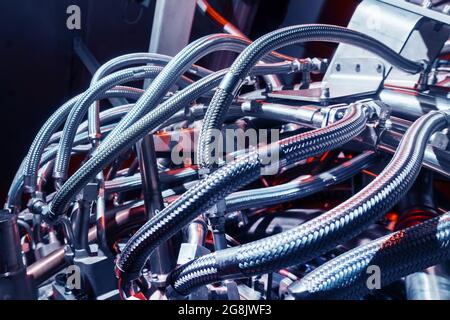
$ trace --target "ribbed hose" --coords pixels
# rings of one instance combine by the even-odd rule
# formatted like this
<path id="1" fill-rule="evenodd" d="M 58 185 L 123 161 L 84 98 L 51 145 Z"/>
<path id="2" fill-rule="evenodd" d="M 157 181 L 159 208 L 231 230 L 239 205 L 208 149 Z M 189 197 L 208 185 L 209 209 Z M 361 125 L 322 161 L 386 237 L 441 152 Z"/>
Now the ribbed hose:
<path id="1" fill-rule="evenodd" d="M 321 41 L 345 43 L 357 46 L 365 49 L 383 58 L 392 65 L 410 73 L 417 73 L 422 70 L 422 66 L 418 63 L 409 60 L 403 57 L 379 41 L 359 32 L 345 28 L 331 25 L 312 24 L 310 25 L 301 25 L 288 27 L 266 34 L 255 41 L 240 54 L 231 67 L 229 72 L 221 83 L 214 96 L 209 107 L 203 123 L 199 141 L 198 151 L 199 155 L 199 163 L 202 167 L 209 168 L 213 167 L 211 156 L 211 149 L 214 145 L 212 142 L 212 134 L 214 130 L 220 130 L 229 107 L 239 88 L 251 67 L 263 56 L 267 53 L 285 46 L 302 42 L 317 41 Z"/>
<path id="2" fill-rule="evenodd" d="M 166 121 L 172 115 L 195 99 L 217 86 L 226 71 L 220 71 L 201 79 L 184 89 L 178 92 L 155 109 L 151 111 L 122 133 L 113 139 L 108 143 L 102 143 L 102 147 L 97 149 L 97 153 L 78 169 L 64 184 L 58 192 L 51 204 L 49 219 L 55 219 L 66 211 L 66 207 L 69 203 L 73 195 L 77 193 L 103 169 L 107 165 L 114 160 L 117 154 L 135 143 L 144 136 Z"/>
<path id="3" fill-rule="evenodd" d="M 159 75 L 148 87 L 142 97 L 138 101 L 133 109 L 122 120 L 113 132 L 108 136 L 104 142 L 105 145 L 114 137 L 123 131 L 131 125 L 138 119 L 148 112 L 156 107 L 170 88 L 179 77 L 190 68 L 193 63 L 208 54 L 215 51 L 226 50 L 240 52 L 250 43 L 246 40 L 239 37 L 223 34 L 216 34 L 203 37 L 191 43 L 182 50 L 170 61 Z M 102 144 L 99 148 L 101 150 Z"/>
<path id="4" fill-rule="evenodd" d="M 241 53 L 250 42 L 243 38 L 226 34 L 212 34 L 199 39 L 191 43 L 178 53 L 167 65 L 160 74 L 150 85 L 131 111 L 123 119 L 109 136 L 105 139 L 104 144 L 108 143 L 117 135 L 125 130 L 136 121 L 148 112 L 155 108 L 176 80 L 191 67 L 193 63 L 210 53 L 223 50 Z M 268 62 L 281 61 L 275 53 L 271 53 L 262 59 Z M 101 144 L 98 149 L 102 148 Z"/>
<path id="5" fill-rule="evenodd" d="M 225 198 L 226 207 L 226 211 L 230 212 L 240 210 L 251 208 L 259 208 L 287 202 L 300 199 L 323 190 L 327 187 L 340 183 L 350 178 L 373 164 L 377 158 L 375 152 L 371 151 L 367 151 L 359 155 L 332 169 L 313 176 L 306 176 L 300 177 L 290 182 L 280 185 L 270 187 L 240 191 L 232 194 Z"/>
<path id="6" fill-rule="evenodd" d="M 73 196 L 79 192 L 99 172 L 115 158 L 117 154 L 135 143 L 144 136 L 157 128 L 178 111 L 194 100 L 216 87 L 228 70 L 221 70 L 201 79 L 184 89 L 178 92 L 155 109 L 148 113 L 118 136 L 111 139 L 109 143 L 103 142 L 102 147 L 98 148 L 96 154 L 77 170 L 75 174 L 67 180 L 59 191 L 52 202 L 47 218 L 51 221 L 65 212 Z M 255 75 L 260 75 L 260 70 L 266 72 L 270 69 L 270 65 L 265 65 L 260 68 L 258 65 L 251 73 Z M 279 66 L 277 63 L 270 73 L 276 73 Z"/>
<path id="7" fill-rule="evenodd" d="M 61 139 L 53 173 L 54 178 L 63 180 L 67 178 L 71 149 L 76 132 L 86 113 L 91 103 L 98 99 L 101 94 L 112 87 L 126 83 L 126 82 L 142 80 L 148 78 L 155 78 L 164 68 L 157 66 L 144 66 L 138 67 L 130 68 L 116 72 L 100 80 L 87 89 L 78 100 L 73 107 L 69 114 L 63 130 L 63 134 Z M 179 84 L 184 87 L 193 82 L 187 78 L 183 77 Z"/>
<path id="8" fill-rule="evenodd" d="M 383 287 L 405 276 L 425 269 L 431 266 L 447 261 L 450 257 L 450 212 L 409 228 L 392 233 L 349 251 L 329 261 L 308 274 L 302 279 L 290 286 L 290 290 L 296 299 L 359 299 L 370 292 L 368 279 L 374 272 L 367 269 L 371 266 L 376 266 L 380 273 L 377 278 L 381 280 L 381 286 Z"/>
<path id="9" fill-rule="evenodd" d="M 212 282 L 230 278 L 241 278 L 271 272 L 279 269 L 308 261 L 361 233 L 365 228 L 388 211 L 409 189 L 415 180 L 421 168 L 427 142 L 433 133 L 448 126 L 447 115 L 442 112 L 432 112 L 417 120 L 406 132 L 394 156 L 388 165 L 372 182 L 351 198 L 324 214 L 288 231 L 253 242 L 203 256 L 179 268 L 173 273 L 172 279 L 173 289 L 182 294 L 187 294 L 196 287 Z"/>
<path id="10" fill-rule="evenodd" d="M 99 113 L 99 124 L 106 123 L 114 122 L 123 117 L 125 113 L 129 111 L 134 105 L 134 103 L 122 105 L 108 109 Z M 49 141 L 49 144 L 55 143 L 58 144 L 60 139 L 62 135 L 62 130 L 52 135 Z M 77 135 L 88 131 L 88 121 L 83 121 L 79 126 L 77 130 Z"/>
<path id="11" fill-rule="evenodd" d="M 75 104 L 82 96 L 81 94 L 73 98 L 57 109 L 45 123 L 36 136 L 27 154 L 23 170 L 25 186 L 27 192 L 32 193 L 35 191 L 36 181 L 39 164 L 43 152 L 48 143 L 49 140 L 59 127 L 63 124 L 71 110 Z M 108 91 L 99 97 L 99 99 L 103 99 L 117 97 L 123 97 L 133 99 L 138 98 L 141 94 L 141 90 L 129 87 L 120 86 Z M 17 179 L 14 179 L 13 184 L 16 184 Z"/>
<path id="12" fill-rule="evenodd" d="M 91 86 L 107 75 L 120 69 L 134 65 L 142 64 L 146 64 L 164 66 L 173 58 L 170 56 L 154 53 L 143 52 L 141 53 L 135 53 L 119 56 L 105 63 L 96 71 L 91 80 Z M 88 115 L 88 126 L 91 139 L 97 139 L 100 134 L 99 125 L 99 109 L 98 102 L 94 102 L 89 108 Z M 199 77 L 204 77 L 212 73 L 212 71 L 197 65 L 192 65 L 190 69 L 186 72 Z"/>
<path id="13" fill-rule="evenodd" d="M 166 208 L 137 231 L 125 246 L 117 263 L 117 270 L 124 283 L 134 279 L 138 276 L 148 257 L 159 244 L 165 241 L 199 215 L 232 192 L 246 185 L 259 177 L 264 166 L 263 159 L 266 154 L 267 149 L 263 148 L 252 152 L 234 161 L 223 166 L 203 180 Z M 362 132 L 366 125 L 368 108 L 352 104 L 345 118 L 325 128 L 318 129 L 281 140 L 269 146 L 270 150 L 279 149 L 280 160 L 288 163 L 295 162 L 337 147 L 347 142 Z"/>

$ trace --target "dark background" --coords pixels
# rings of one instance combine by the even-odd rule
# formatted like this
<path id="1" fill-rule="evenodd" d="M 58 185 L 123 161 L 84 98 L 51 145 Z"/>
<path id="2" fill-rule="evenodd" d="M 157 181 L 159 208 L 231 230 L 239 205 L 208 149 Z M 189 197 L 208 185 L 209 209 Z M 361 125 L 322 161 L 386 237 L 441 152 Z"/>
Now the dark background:
<path id="1" fill-rule="evenodd" d="M 0 105 L 2 116 L 0 127 L 1 154 L 0 179 L 0 199 L 5 197 L 11 181 L 37 131 L 54 110 L 70 98 L 86 89 L 90 80 L 90 74 L 74 52 L 73 47 L 74 38 L 81 37 L 100 64 L 122 54 L 147 51 L 151 32 L 155 0 L 150 0 L 150 7 L 142 7 L 138 3 L 128 0 L 0 0 Z M 227 18 L 237 25 L 252 39 L 278 28 L 295 24 L 319 22 L 346 26 L 359 0 L 338 1 L 334 0 L 211 0 L 210 3 Z M 333 51 L 333 45 L 317 44 L 313 46 L 294 46 L 284 51 L 294 56 L 307 56 L 328 57 Z M 195 39 L 204 35 L 221 31 L 211 20 L 197 11 L 195 16 L 191 39 Z M 66 28 L 67 7 L 74 4 L 79 5 L 82 15 L 81 30 L 70 30 Z M 211 67 L 226 64 L 232 61 L 233 55 L 224 56 L 212 55 L 199 63 Z M 245 5 L 252 7 L 252 15 L 242 17 L 232 9 L 235 1 L 243 1 Z"/>

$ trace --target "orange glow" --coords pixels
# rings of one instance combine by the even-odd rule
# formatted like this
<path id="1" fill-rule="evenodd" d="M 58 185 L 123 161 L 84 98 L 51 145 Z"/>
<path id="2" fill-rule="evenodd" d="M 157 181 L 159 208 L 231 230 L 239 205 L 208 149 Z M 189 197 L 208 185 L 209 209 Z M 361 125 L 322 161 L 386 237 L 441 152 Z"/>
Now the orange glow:
<path id="1" fill-rule="evenodd" d="M 376 178 L 378 175 L 370 171 L 366 170 L 362 170 L 362 172 L 366 174 Z"/>

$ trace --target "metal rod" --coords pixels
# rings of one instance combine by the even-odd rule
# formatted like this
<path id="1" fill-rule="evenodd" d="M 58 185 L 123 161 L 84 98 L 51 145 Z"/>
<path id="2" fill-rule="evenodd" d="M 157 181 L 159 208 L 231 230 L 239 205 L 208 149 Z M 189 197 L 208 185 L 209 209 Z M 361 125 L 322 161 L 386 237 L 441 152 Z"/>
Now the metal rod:
<path id="1" fill-rule="evenodd" d="M 164 208 L 164 204 L 161 192 L 157 162 L 154 143 L 152 135 L 147 135 L 136 145 L 137 149 L 141 176 L 143 189 L 144 202 L 148 218 L 152 217 Z M 170 272 L 174 266 L 174 262 L 173 247 L 170 241 L 167 241 L 159 246 L 159 248 L 150 256 L 150 266 L 153 274 L 166 274 Z"/>

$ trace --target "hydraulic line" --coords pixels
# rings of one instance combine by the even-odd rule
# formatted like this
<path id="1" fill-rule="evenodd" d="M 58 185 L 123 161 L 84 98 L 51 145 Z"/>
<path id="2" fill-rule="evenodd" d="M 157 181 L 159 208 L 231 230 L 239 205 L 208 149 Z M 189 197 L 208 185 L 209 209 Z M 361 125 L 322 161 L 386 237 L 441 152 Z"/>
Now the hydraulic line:
<path id="1" fill-rule="evenodd" d="M 115 70 L 134 64 L 145 63 L 161 65 L 165 65 L 172 59 L 170 57 L 154 53 L 135 53 L 118 57 L 109 61 L 97 70 L 91 81 L 91 87 L 96 87 L 103 77 Z M 96 203 L 97 219 L 97 229 L 99 241 L 103 251 L 107 253 L 108 249 L 106 243 L 106 231 L 103 224 L 104 218 L 105 199 L 104 198 L 104 180 L 103 173 L 101 172 L 96 176 L 100 187 Z M 99 101 L 95 101 L 89 108 L 88 117 L 88 126 L 89 134 L 94 150 L 98 145 L 100 137 L 101 139 L 100 122 L 100 108 Z M 202 67 L 194 65 L 187 71 L 201 77 L 209 74 L 212 72 Z M 57 176 L 62 173 L 63 177 L 67 174 L 67 169 L 63 168 L 55 168 L 58 170 L 62 170 L 62 172 L 55 172 Z M 70 158 L 70 151 L 65 151 L 66 154 L 59 157 L 64 161 L 64 157 Z M 57 165 L 61 163 L 56 160 Z"/>
<path id="2" fill-rule="evenodd" d="M 123 131 L 141 117 L 151 110 L 155 108 L 173 84 L 191 65 L 199 59 L 208 54 L 215 51 L 226 50 L 241 52 L 248 43 L 245 39 L 239 37 L 222 34 L 216 34 L 203 37 L 191 43 L 178 53 L 166 66 L 163 70 L 148 87 L 143 95 L 138 101 L 133 109 L 122 120 L 113 132 L 108 136 L 104 142 L 105 144 L 116 135 Z M 100 145 L 99 149 L 104 147 Z"/>
<path id="3" fill-rule="evenodd" d="M 68 205 L 71 200 L 73 195 L 77 193 L 103 169 L 107 165 L 114 159 L 116 155 L 128 147 L 134 144 L 146 134 L 153 131 L 161 125 L 174 114 L 189 103 L 217 86 L 227 71 L 228 70 L 221 70 L 201 79 L 175 94 L 155 109 L 149 112 L 117 137 L 111 138 L 110 143 L 103 142 L 101 147 L 98 148 L 96 154 L 84 164 L 73 176 L 69 178 L 56 195 L 49 208 L 37 208 L 46 212 L 40 212 L 45 215 L 49 222 L 55 219 L 66 211 Z M 252 73 L 259 76 L 261 68 L 256 66 Z M 270 66 L 268 65 L 262 65 L 262 71 L 267 72 Z M 276 65 L 271 73 L 276 73 L 278 65 Z"/>
<path id="4" fill-rule="evenodd" d="M 187 294 L 196 287 L 209 283 L 231 278 L 242 278 L 275 271 L 279 269 L 308 261 L 324 253 L 359 234 L 384 214 L 409 190 L 420 171 L 427 143 L 433 133 L 449 126 L 448 115 L 444 112 L 431 112 L 417 120 L 408 130 L 404 136 L 394 156 L 384 170 L 370 183 L 351 198 L 324 214 L 288 231 L 240 246 L 212 253 L 201 257 L 188 264 L 182 266 L 173 272 L 171 281 L 174 290 L 181 294 Z"/>
<path id="5" fill-rule="evenodd" d="M 159 75 L 152 82 L 146 90 L 144 94 L 138 101 L 135 106 L 122 120 L 113 131 L 105 140 L 99 149 L 108 143 L 117 135 L 125 130 L 136 121 L 147 113 L 155 108 L 176 80 L 196 61 L 212 52 L 224 50 L 238 52 L 242 52 L 249 43 L 249 41 L 243 38 L 226 34 L 213 34 L 201 38 L 191 43 L 182 50 L 170 61 Z M 264 58 L 264 61 L 269 62 L 279 61 L 280 59 L 276 53 L 271 53 Z"/>
<path id="6" fill-rule="evenodd" d="M 142 67 L 136 67 L 118 71 L 100 80 L 86 90 L 75 104 L 69 114 L 65 124 L 60 142 L 53 175 L 55 179 L 66 180 L 68 169 L 72 144 L 77 130 L 85 115 L 90 104 L 94 101 L 105 91 L 113 87 L 127 82 L 140 80 L 148 78 L 155 78 L 163 69 L 162 67 L 152 66 L 146 66 Z M 184 87 L 192 83 L 188 78 L 182 78 L 181 85 Z"/>
<path id="7" fill-rule="evenodd" d="M 107 211 L 105 215 L 106 221 L 106 229 L 110 235 L 113 235 L 113 239 L 109 239 L 110 241 L 120 236 L 120 234 L 125 234 L 128 230 L 132 230 L 140 226 L 147 221 L 143 201 L 130 201 L 128 203 Z M 27 271 L 28 276 L 33 278 L 37 286 L 38 285 L 62 269 L 67 264 L 64 247 L 61 247 L 43 258 L 28 266 Z M 167 199 L 168 198 L 183 192 L 193 186 L 194 182 L 189 182 L 176 189 L 167 189 L 162 192 L 162 196 Z M 88 236 L 88 239 L 90 243 L 97 240 L 97 235 L 96 226 L 90 228 Z M 64 222 L 64 218 L 60 221 Z"/>
<path id="8" fill-rule="evenodd" d="M 250 207 L 254 205 L 275 204 L 299 198 L 318 191 L 332 184 L 341 182 L 369 166 L 373 161 L 376 158 L 372 151 L 367 151 L 362 155 L 354 158 L 347 163 L 329 171 L 313 177 L 301 177 L 289 183 L 283 185 L 255 190 L 250 190 L 234 193 L 226 198 L 227 211 L 237 210 Z M 233 118 L 238 116 L 249 115 L 277 120 L 282 119 L 289 122 L 310 123 L 305 119 L 299 120 L 298 113 L 302 107 L 293 107 L 282 105 L 276 105 L 276 107 L 270 107 L 270 112 L 265 112 L 264 107 L 254 112 L 242 111 L 242 106 L 233 106 L 228 115 Z M 120 177 L 110 181 L 106 181 L 107 193 L 123 192 L 134 189 L 138 189 L 142 187 L 142 183 L 140 174 L 135 174 L 130 176 Z M 184 169 L 178 173 L 166 175 L 163 171 L 160 175 L 161 182 L 168 183 L 196 176 L 198 172 L 192 169 Z M 126 105 L 107 110 L 102 113 L 102 121 L 114 119 L 130 109 L 130 105 Z M 197 119 L 201 119 L 207 108 L 202 105 L 194 105 L 190 110 L 190 117 Z M 162 125 L 161 127 L 185 120 L 187 113 L 183 110 L 178 112 Z M 79 126 L 79 133 L 84 132 L 86 122 Z M 87 142 L 84 134 L 84 138 L 83 143 Z"/>
<path id="9" fill-rule="evenodd" d="M 21 190 L 23 186 L 24 178 L 23 174 L 26 158 L 22 162 L 10 187 L 7 200 L 4 208 L 8 208 L 16 206 L 18 203 L 17 201 Z M 48 146 L 44 149 L 44 153 L 41 157 L 40 166 L 47 165 L 56 155 L 58 146 L 52 147 L 51 144 L 58 143 L 61 136 L 62 132 L 55 132 L 48 141 Z M 106 122 L 110 122 L 122 117 L 134 104 L 130 104 L 128 105 L 120 106 L 106 110 L 101 113 L 101 123 Z M 88 124 L 84 121 L 79 127 L 74 141 L 73 148 L 81 144 L 89 143 L 87 131 Z M 137 100 L 143 91 L 143 90 L 133 88 L 133 91 L 124 91 L 126 95 L 117 95 L 122 97 L 125 96 L 129 99 Z M 115 125 L 108 125 L 101 128 L 102 132 L 106 133 L 112 130 Z M 39 178 L 34 186 L 34 190 L 40 191 L 39 182 L 40 173 L 35 177 Z M 121 92 L 116 89 L 121 87 L 115 87 L 114 91 Z"/>
<path id="10" fill-rule="evenodd" d="M 368 279 L 374 273 L 368 271 L 371 266 L 376 266 L 380 273 L 378 278 L 381 282 L 381 288 L 403 277 L 415 272 L 423 270 L 431 266 L 447 261 L 450 257 L 450 212 L 441 216 L 433 218 L 412 227 L 398 231 L 370 242 L 351 250 L 324 264 L 313 271 L 300 280 L 289 287 L 289 291 L 297 299 L 358 299 L 371 292 Z"/>
<path id="11" fill-rule="evenodd" d="M 132 280 L 138 277 L 148 257 L 158 245 L 169 238 L 200 214 L 234 191 L 257 179 L 270 164 L 264 161 L 268 150 L 274 151 L 278 150 L 279 158 L 278 162 L 282 162 L 286 164 L 291 164 L 310 156 L 319 154 L 343 144 L 355 137 L 365 129 L 370 110 L 366 106 L 357 104 L 349 107 L 348 114 L 341 120 L 334 123 L 327 127 L 311 131 L 284 139 L 249 153 L 222 167 L 201 181 L 140 228 L 127 243 L 116 266 L 121 281 L 125 286 Z"/>
<path id="12" fill-rule="evenodd" d="M 211 149 L 215 146 L 212 142 L 212 134 L 214 130 L 220 130 L 229 107 L 237 93 L 243 81 L 254 64 L 267 53 L 285 46 L 301 42 L 316 41 L 321 41 L 345 43 L 357 46 L 365 49 L 383 58 L 392 65 L 410 73 L 419 73 L 422 69 L 422 64 L 411 61 L 403 57 L 379 41 L 359 32 L 345 28 L 331 25 L 312 24 L 310 25 L 298 25 L 285 28 L 266 34 L 255 41 L 242 52 L 234 62 L 229 71 L 219 86 L 214 95 L 209 107 L 203 123 L 199 141 L 198 151 L 199 155 L 199 163 L 202 167 L 211 169 L 214 165 L 211 162 Z"/>
<path id="13" fill-rule="evenodd" d="M 330 186 L 347 180 L 356 174 L 373 164 L 377 158 L 373 151 L 367 151 L 336 167 L 314 176 L 309 175 L 300 177 L 288 183 L 276 186 L 268 187 L 264 188 L 241 191 L 234 193 L 225 198 L 226 210 L 229 212 L 251 208 L 260 208 L 295 200 L 299 199 L 318 192 Z"/>
<path id="14" fill-rule="evenodd" d="M 172 57 L 160 54 L 144 52 L 142 53 L 135 53 L 123 55 L 115 58 L 102 65 L 94 74 L 91 81 L 91 87 L 102 78 L 122 68 L 132 66 L 130 65 L 146 64 L 164 66 L 172 59 Z M 99 106 L 97 101 L 89 107 L 88 118 L 89 136 L 94 140 L 99 138 L 100 134 L 98 120 L 99 122 Z M 212 73 L 212 71 L 197 65 L 192 65 L 190 69 L 186 72 L 199 77 L 203 77 Z"/>
<path id="15" fill-rule="evenodd" d="M 106 181 L 105 186 L 107 193 L 111 193 L 122 192 L 138 188 L 141 188 L 142 183 L 140 174 L 136 174 L 132 176 L 121 177 L 108 181 Z M 184 180 L 196 178 L 197 176 L 197 171 L 192 168 L 183 168 L 183 169 L 164 171 L 159 173 L 159 178 L 161 183 L 169 184 L 173 183 L 177 183 Z"/>
<path id="16" fill-rule="evenodd" d="M 99 124 L 114 122 L 123 117 L 125 113 L 129 111 L 135 104 L 126 104 L 122 105 L 108 109 L 99 113 Z M 78 135 L 82 133 L 88 132 L 88 121 L 83 121 L 79 126 L 76 133 Z M 48 143 L 49 144 L 55 143 L 58 144 L 60 139 L 62 135 L 62 130 L 52 135 Z M 143 94 L 143 89 L 142 92 Z"/>
<path id="17" fill-rule="evenodd" d="M 27 154 L 24 165 L 23 171 L 23 175 L 25 179 L 26 192 L 33 193 L 35 190 L 36 180 L 36 176 L 39 166 L 40 160 L 50 138 L 65 121 L 72 108 L 82 95 L 81 94 L 71 99 L 55 111 L 42 127 L 36 136 Z M 114 97 L 125 97 L 134 99 L 140 95 L 140 89 L 136 90 L 135 88 L 120 86 L 106 92 L 98 98 L 102 99 Z M 14 179 L 13 185 L 18 180 Z M 20 175 L 22 177 L 22 171 Z"/>

